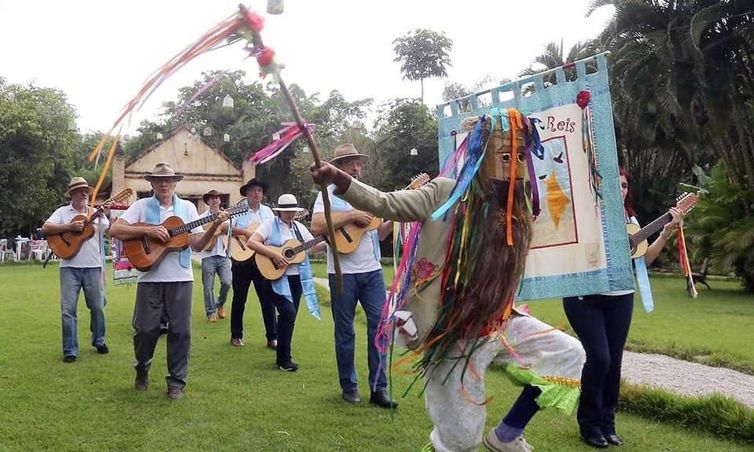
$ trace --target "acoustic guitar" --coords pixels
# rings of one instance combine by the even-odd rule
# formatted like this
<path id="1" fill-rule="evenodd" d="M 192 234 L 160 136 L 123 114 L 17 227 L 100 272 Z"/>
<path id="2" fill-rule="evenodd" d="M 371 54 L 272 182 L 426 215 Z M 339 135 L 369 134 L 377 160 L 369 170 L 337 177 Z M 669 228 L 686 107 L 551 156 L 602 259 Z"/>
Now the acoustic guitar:
<path id="1" fill-rule="evenodd" d="M 95 232 L 94 222 L 110 204 L 124 201 L 133 195 L 133 188 L 127 187 L 105 201 L 90 214 L 92 215 L 85 214 L 77 215 L 70 222 L 81 221 L 85 222 L 82 230 L 77 232 L 69 231 L 58 234 L 51 234 L 47 236 L 48 246 L 60 259 L 71 259 L 77 255 L 81 248 L 84 242 L 94 236 Z"/>
<path id="2" fill-rule="evenodd" d="M 281 247 L 269 246 L 267 247 L 277 250 L 285 259 L 289 265 L 294 264 L 298 264 L 304 261 L 306 251 L 326 239 L 324 236 L 320 236 L 303 243 L 296 239 L 288 239 Z M 287 267 L 278 267 L 272 259 L 257 252 L 254 256 L 255 261 L 262 276 L 269 280 L 274 281 L 283 276 Z"/>
<path id="3" fill-rule="evenodd" d="M 631 258 L 637 258 L 643 256 L 646 252 L 648 248 L 647 238 L 653 234 L 659 231 L 672 220 L 672 215 L 668 212 L 641 228 L 637 224 L 630 223 L 626 225 L 629 236 L 629 241 Z M 694 206 L 699 196 L 695 193 L 685 193 L 677 198 L 676 208 L 687 214 Z"/>
<path id="4" fill-rule="evenodd" d="M 231 236 L 231 260 L 238 262 L 245 262 L 254 256 L 255 252 L 247 246 L 247 236 L 243 235 Z M 245 230 L 250 238 L 255 230 L 259 227 L 260 223 L 250 223 Z M 223 242 L 226 249 L 228 248 L 228 238 L 227 234 L 223 236 Z"/>
<path id="5" fill-rule="evenodd" d="M 247 246 L 247 240 L 246 236 L 240 235 L 231 237 L 232 250 L 230 256 L 233 261 L 240 262 L 245 262 L 254 256 L 255 252 Z M 248 227 L 244 230 L 248 233 L 248 237 L 250 237 L 260 225 L 260 223 L 250 223 Z M 293 219 L 297 220 L 302 219 L 308 215 L 308 212 L 305 208 L 302 212 L 297 212 Z M 228 247 L 228 237 L 226 233 L 222 239 L 226 250 Z"/>
<path id="6" fill-rule="evenodd" d="M 123 241 L 124 252 L 132 265 L 137 269 L 143 272 L 149 271 L 151 267 L 159 263 L 168 252 L 184 250 L 189 246 L 189 232 L 194 228 L 214 221 L 218 217 L 219 212 L 185 224 L 179 216 L 170 216 L 160 224 L 168 231 L 170 238 L 167 242 L 162 242 L 146 235 L 138 238 Z M 231 217 L 243 214 L 249 209 L 247 205 L 230 207 L 227 211 Z M 156 226 L 148 223 L 137 223 L 133 226 Z"/>
<path id="7" fill-rule="evenodd" d="M 352 253 L 358 248 L 365 233 L 377 229 L 382 223 L 382 219 L 374 217 L 368 225 L 364 226 L 359 226 L 353 223 L 349 223 L 335 230 L 335 247 L 340 254 L 348 254 Z M 404 188 L 408 190 L 418 188 L 428 183 L 430 179 L 429 175 L 425 173 L 420 173 L 412 179 L 408 186 Z M 334 212 L 332 214 L 333 222 L 337 222 L 343 218 L 348 213 L 342 213 Z"/>

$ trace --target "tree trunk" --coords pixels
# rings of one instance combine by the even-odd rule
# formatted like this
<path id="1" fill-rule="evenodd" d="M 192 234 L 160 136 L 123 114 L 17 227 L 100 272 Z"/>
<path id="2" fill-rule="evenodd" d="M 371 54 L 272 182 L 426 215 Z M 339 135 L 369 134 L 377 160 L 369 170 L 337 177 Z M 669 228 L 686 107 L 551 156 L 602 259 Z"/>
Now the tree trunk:
<path id="1" fill-rule="evenodd" d="M 424 93 L 423 78 L 420 79 L 421 91 L 421 99 L 422 105 L 424 102 Z"/>

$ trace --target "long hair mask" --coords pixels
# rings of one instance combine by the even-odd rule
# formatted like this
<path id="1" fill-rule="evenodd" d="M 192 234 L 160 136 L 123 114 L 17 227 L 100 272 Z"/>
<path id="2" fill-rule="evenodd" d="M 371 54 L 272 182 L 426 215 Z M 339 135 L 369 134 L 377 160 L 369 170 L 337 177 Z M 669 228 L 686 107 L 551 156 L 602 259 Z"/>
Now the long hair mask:
<path id="1" fill-rule="evenodd" d="M 432 363 L 453 356 L 464 366 L 475 349 L 486 342 L 487 335 L 502 325 L 512 310 L 514 295 L 522 274 L 531 238 L 531 219 L 526 187 L 530 157 L 536 131 L 531 122 L 516 110 L 510 109 L 505 115 L 485 116 L 466 121 L 466 126 L 471 126 L 467 156 L 449 200 L 433 214 L 433 218 L 448 215 L 446 220 L 449 224 L 448 250 L 441 278 L 442 292 L 437 321 L 422 347 L 424 354 L 415 367 L 423 373 L 430 369 Z M 458 351 L 458 343 L 466 344 Z"/>

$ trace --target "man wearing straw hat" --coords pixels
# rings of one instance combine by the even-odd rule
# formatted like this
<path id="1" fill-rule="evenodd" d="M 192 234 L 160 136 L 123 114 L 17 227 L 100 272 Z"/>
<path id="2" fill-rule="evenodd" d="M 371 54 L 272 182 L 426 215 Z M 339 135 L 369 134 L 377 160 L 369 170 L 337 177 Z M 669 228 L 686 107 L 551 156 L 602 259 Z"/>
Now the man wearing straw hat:
<path id="1" fill-rule="evenodd" d="M 161 261 L 139 276 L 133 317 L 135 362 L 135 388 L 139 391 L 147 391 L 149 382 L 148 374 L 156 345 L 160 336 L 160 322 L 164 312 L 168 321 L 167 344 L 167 362 L 169 374 L 166 378 L 169 398 L 174 401 L 183 397 L 188 370 L 191 335 L 191 314 L 193 279 L 190 249 L 168 252 Z M 150 182 L 154 193 L 152 197 L 140 199 L 130 206 L 112 226 L 111 235 L 120 240 L 137 239 L 145 237 L 164 242 L 171 240 L 168 231 L 161 223 L 171 216 L 179 216 L 185 224 L 199 218 L 196 205 L 175 195 L 176 184 L 184 177 L 176 173 L 168 163 L 157 163 L 145 179 Z M 207 231 L 198 226 L 189 231 L 191 248 L 196 251 L 203 249 L 221 224 L 230 217 L 225 211 L 219 213 Z"/>
<path id="2" fill-rule="evenodd" d="M 212 239 L 214 244 L 207 250 L 202 250 L 200 254 L 202 261 L 202 278 L 205 310 L 209 323 L 217 323 L 218 317 L 225 320 L 226 312 L 224 306 L 232 283 L 231 264 L 222 241 L 216 237 Z M 202 214 L 200 218 L 220 212 L 220 193 L 213 189 L 204 194 L 202 199 L 209 207 L 207 211 Z M 215 275 L 220 276 L 220 289 L 219 296 L 216 302 L 214 291 Z M 227 224 L 221 227 L 227 229 Z"/>
<path id="3" fill-rule="evenodd" d="M 107 354 L 109 350 L 105 342 L 105 334 L 106 326 L 104 310 L 105 301 L 103 289 L 102 258 L 103 245 L 102 234 L 109 226 L 109 220 L 102 215 L 94 224 L 97 232 L 82 244 L 80 250 L 72 258 L 60 260 L 60 295 L 62 319 L 63 361 L 67 363 L 75 362 L 79 354 L 77 330 L 77 306 L 79 294 L 83 289 L 86 304 L 91 316 L 90 328 L 92 333 L 91 342 L 99 354 Z M 72 177 L 65 195 L 71 199 L 70 204 L 60 207 L 47 219 L 42 228 L 44 233 L 48 235 L 82 231 L 85 225 L 82 220 L 72 221 L 76 216 L 92 214 L 93 210 L 88 205 L 88 198 L 92 189 L 83 177 Z"/>
<path id="4" fill-rule="evenodd" d="M 336 278 L 332 257 L 332 247 L 328 246 L 328 271 L 334 329 L 335 351 L 342 397 L 347 403 L 360 403 L 354 360 L 355 341 L 354 322 L 356 305 L 359 301 L 367 316 L 367 334 L 369 375 L 368 382 L 371 390 L 370 403 L 386 408 L 398 407 L 386 392 L 387 384 L 384 367 L 380 364 L 385 361 L 375 346 L 374 339 L 386 297 L 384 277 L 382 271 L 379 242 L 387 237 L 392 229 L 392 222 L 383 222 L 379 229 L 366 232 L 355 252 L 339 255 L 343 278 L 343 292 L 339 295 L 336 286 Z M 348 203 L 332 193 L 334 186 L 329 186 L 332 211 L 338 214 L 333 220 L 335 229 L 352 224 L 362 227 L 368 225 L 373 218 L 372 214 L 355 209 Z M 359 153 L 351 143 L 338 146 L 335 150 L 335 157 L 329 162 L 355 179 L 360 178 L 363 166 L 370 156 Z M 321 192 L 315 201 L 311 226 L 312 233 L 316 235 L 326 234 L 327 229 Z"/>
<path id="5" fill-rule="evenodd" d="M 232 260 L 232 278 L 233 294 L 230 324 L 231 334 L 230 345 L 237 347 L 244 347 L 244 329 L 243 318 L 247 301 L 249 288 L 252 282 L 260 304 L 267 342 L 266 347 L 275 351 L 277 344 L 277 323 L 275 315 L 276 311 L 267 282 L 259 272 L 254 258 L 250 258 L 245 261 Z M 240 193 L 248 207 L 248 211 L 244 214 L 239 216 L 234 225 L 232 233 L 243 241 L 247 241 L 251 238 L 253 226 L 276 217 L 271 208 L 261 203 L 268 188 L 267 184 L 256 178 L 252 178 L 244 185 L 240 187 Z"/>

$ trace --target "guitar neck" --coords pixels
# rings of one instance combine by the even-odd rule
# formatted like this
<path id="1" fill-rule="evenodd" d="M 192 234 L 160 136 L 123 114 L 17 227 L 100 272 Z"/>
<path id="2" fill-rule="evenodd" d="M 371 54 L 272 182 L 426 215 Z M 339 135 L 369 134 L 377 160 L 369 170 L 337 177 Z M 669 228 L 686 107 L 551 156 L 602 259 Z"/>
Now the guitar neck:
<path id="1" fill-rule="evenodd" d="M 632 236 L 632 241 L 635 243 L 640 243 L 645 240 L 650 236 L 659 231 L 667 224 L 673 219 L 670 213 L 666 213 L 653 221 L 644 227 L 638 232 Z"/>
<path id="2" fill-rule="evenodd" d="M 295 255 L 312 247 L 327 239 L 323 236 L 320 236 L 313 239 L 303 243 L 296 247 L 291 250 L 294 255 Z"/>
<path id="3" fill-rule="evenodd" d="M 220 212 L 217 212 L 204 217 L 182 225 L 182 226 L 174 228 L 169 230 L 170 236 L 175 236 L 180 234 L 185 233 L 195 228 L 214 221 L 217 217 Z M 247 210 L 236 211 L 232 212 L 228 211 L 231 217 L 238 215 L 246 211 Z"/>

